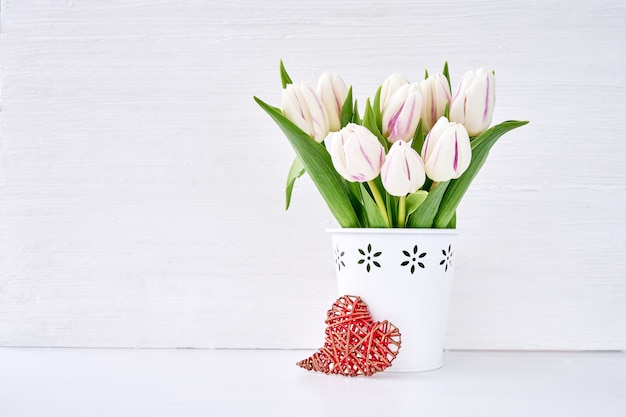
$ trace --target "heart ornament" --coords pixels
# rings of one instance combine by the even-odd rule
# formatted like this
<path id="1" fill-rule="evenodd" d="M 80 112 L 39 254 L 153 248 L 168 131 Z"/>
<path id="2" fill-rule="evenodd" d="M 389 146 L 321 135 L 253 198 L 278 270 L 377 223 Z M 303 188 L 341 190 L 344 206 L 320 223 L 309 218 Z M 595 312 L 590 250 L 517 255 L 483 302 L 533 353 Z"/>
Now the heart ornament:
<path id="1" fill-rule="evenodd" d="M 392 362 L 398 354 L 401 344 L 401 335 L 398 328 L 388 321 L 374 321 L 365 302 L 358 296 L 346 295 L 339 298 L 328 311 L 326 321 L 327 327 L 325 332 L 326 336 L 324 346 L 310 357 L 297 363 L 301 368 L 329 374 L 337 374 L 347 376 L 370 376 L 391 366 Z"/>

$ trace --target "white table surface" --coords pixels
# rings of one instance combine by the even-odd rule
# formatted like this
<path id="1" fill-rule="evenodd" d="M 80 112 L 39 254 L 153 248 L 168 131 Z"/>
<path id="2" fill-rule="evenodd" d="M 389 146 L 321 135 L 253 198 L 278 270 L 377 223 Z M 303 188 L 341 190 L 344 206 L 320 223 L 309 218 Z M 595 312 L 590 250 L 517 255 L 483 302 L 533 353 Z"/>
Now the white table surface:
<path id="1" fill-rule="evenodd" d="M 626 416 L 626 354 L 619 352 L 593 353 L 503 352 L 476 352 L 460 351 L 446 352 L 443 369 L 424 373 L 404 374 L 385 372 L 369 378 L 352 378 L 307 372 L 294 365 L 297 360 L 307 357 L 313 351 L 241 350 L 177 350 L 0 348 L 0 417 L 174 416 L 178 417 L 195 416 L 441 416 L 469 417 L 510 416 L 603 416 Z"/>

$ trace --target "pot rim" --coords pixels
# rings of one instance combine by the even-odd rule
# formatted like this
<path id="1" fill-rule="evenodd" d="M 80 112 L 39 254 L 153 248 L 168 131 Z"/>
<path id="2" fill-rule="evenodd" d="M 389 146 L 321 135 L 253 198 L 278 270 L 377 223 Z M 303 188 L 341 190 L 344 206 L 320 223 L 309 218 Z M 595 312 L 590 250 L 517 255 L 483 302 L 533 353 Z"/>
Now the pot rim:
<path id="1" fill-rule="evenodd" d="M 328 233 L 345 234 L 421 234 L 444 235 L 458 235 L 458 230 L 456 229 L 421 228 L 328 228 L 324 231 Z"/>

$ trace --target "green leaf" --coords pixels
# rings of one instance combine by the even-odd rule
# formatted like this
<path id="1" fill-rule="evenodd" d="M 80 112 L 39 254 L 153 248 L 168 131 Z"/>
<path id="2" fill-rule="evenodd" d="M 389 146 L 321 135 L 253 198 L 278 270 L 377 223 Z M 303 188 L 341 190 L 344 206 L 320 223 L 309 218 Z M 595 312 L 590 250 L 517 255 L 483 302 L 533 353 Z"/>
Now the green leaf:
<path id="1" fill-rule="evenodd" d="M 255 96 L 254 98 L 257 103 L 277 124 L 283 131 L 313 182 L 326 202 L 329 208 L 341 227 L 348 228 L 353 228 L 361 226 L 350 199 L 349 192 L 342 179 L 333 166 L 330 156 L 324 146 L 314 140 L 285 117 L 278 111 Z"/>
<path id="2" fill-rule="evenodd" d="M 406 198 L 406 213 L 408 217 L 410 215 L 417 210 L 420 205 L 424 202 L 427 197 L 429 193 L 424 190 L 420 190 L 408 195 Z"/>
<path id="3" fill-rule="evenodd" d="M 451 82 L 449 73 L 448 62 L 446 61 L 444 65 L 443 72 L 443 74 L 446 78 L 447 79 L 450 90 L 452 91 Z"/>
<path id="4" fill-rule="evenodd" d="M 443 197 L 451 181 L 440 183 L 432 190 L 429 193 L 425 200 L 409 218 L 407 223 L 407 227 L 418 228 L 429 228 L 433 227 L 434 220 L 440 206 Z"/>
<path id="5" fill-rule="evenodd" d="M 426 80 L 429 76 L 428 70 L 426 69 L 425 68 L 425 72 L 424 79 Z"/>
<path id="6" fill-rule="evenodd" d="M 522 126 L 528 123 L 527 121 L 506 121 L 487 130 L 477 137 L 473 139 L 471 143 L 472 151 L 472 160 L 466 172 L 459 178 L 452 181 L 442 201 L 434 223 L 434 228 L 446 228 L 451 221 L 462 198 L 473 180 L 487 159 L 489 151 L 499 138 L 506 133 L 514 129 Z"/>
<path id="7" fill-rule="evenodd" d="M 353 109 L 353 113 L 352 122 L 357 124 L 361 124 L 362 122 L 360 118 L 359 112 L 358 109 L 358 102 L 355 98 Z"/>
<path id="8" fill-rule="evenodd" d="M 418 125 L 411 143 L 411 147 L 419 154 L 421 154 L 422 148 L 425 140 L 425 136 L 423 130 L 423 124 L 421 118 L 418 124 Z"/>
<path id="9" fill-rule="evenodd" d="M 385 192 L 383 195 L 385 199 L 386 205 L 387 214 L 389 218 L 390 228 L 397 224 L 398 214 L 399 198 L 391 195 Z M 378 188 L 384 190 L 384 188 L 381 181 L 381 187 Z"/>
<path id="10" fill-rule="evenodd" d="M 296 157 L 293 162 L 289 170 L 288 175 L 286 186 L 286 210 L 288 210 L 290 203 L 293 187 L 297 178 L 300 178 L 305 172 L 304 166 L 298 157 Z"/>
<path id="11" fill-rule="evenodd" d="M 380 103 L 382 87 L 380 85 L 375 95 L 374 101 L 373 104 L 373 110 L 375 117 L 376 121 L 376 125 L 379 132 L 382 132 L 382 114 L 380 106 Z"/>
<path id="12" fill-rule="evenodd" d="M 292 84 L 293 83 L 286 70 L 283 63 L 282 58 L 280 61 L 280 71 L 282 86 L 284 90 L 288 84 Z"/>
<path id="13" fill-rule="evenodd" d="M 449 229 L 456 229 L 456 221 L 457 219 L 456 212 L 455 212 L 451 220 L 448 224 L 446 228 Z"/>
<path id="14" fill-rule="evenodd" d="M 387 226 L 385 219 L 382 216 L 373 198 L 365 187 L 363 183 L 360 183 L 361 193 L 363 201 L 364 212 L 367 222 L 367 227 L 374 228 L 386 228 Z"/>
<path id="15" fill-rule="evenodd" d="M 446 106 L 444 110 L 444 116 L 448 119 L 450 118 L 450 114 L 449 116 L 450 110 L 450 103 L 446 103 Z"/>
<path id="16" fill-rule="evenodd" d="M 367 227 L 367 223 L 364 206 L 363 207 L 361 192 L 360 183 L 356 182 L 351 182 L 342 177 L 342 179 L 346 187 L 349 191 L 349 197 L 356 215 L 359 220 L 359 224 L 363 227 Z"/>
<path id="17" fill-rule="evenodd" d="M 432 187 L 433 182 L 430 178 L 426 177 L 425 182 L 422 186 L 421 189 L 424 190 L 430 190 Z"/>
<path id="18" fill-rule="evenodd" d="M 353 117 L 353 108 L 352 89 L 352 85 L 348 91 L 347 97 L 342 106 L 341 115 L 341 126 L 342 128 L 352 121 Z"/>
<path id="19" fill-rule="evenodd" d="M 364 127 L 368 128 L 378 139 L 385 149 L 385 153 L 388 151 L 389 145 L 387 140 L 383 136 L 379 130 L 376 124 L 376 117 L 374 113 L 373 109 L 370 103 L 369 99 L 367 99 L 366 104 L 365 111 L 362 123 Z"/>

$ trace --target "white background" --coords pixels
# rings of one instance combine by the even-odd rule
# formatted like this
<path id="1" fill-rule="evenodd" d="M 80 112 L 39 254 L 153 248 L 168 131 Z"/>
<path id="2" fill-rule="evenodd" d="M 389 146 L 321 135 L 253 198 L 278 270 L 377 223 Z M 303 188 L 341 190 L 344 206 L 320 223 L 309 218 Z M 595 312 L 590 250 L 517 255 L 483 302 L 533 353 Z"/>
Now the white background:
<path id="1" fill-rule="evenodd" d="M 389 74 L 398 72 L 415 81 L 449 61 L 454 87 L 466 70 L 482 67 L 496 70 L 497 86 L 496 122 L 513 118 L 532 122 L 500 140 L 460 207 L 457 267 L 446 347 L 474 349 L 626 350 L 626 164 L 626 6 L 623 1 L 395 1 L 290 1 L 2 0 L 0 29 L 1 65 L 0 208 L 0 346 L 33 346 L 261 348 L 317 348 L 321 342 L 325 312 L 336 297 L 332 253 L 325 228 L 336 224 L 311 183 L 306 179 L 297 183 L 292 208 L 285 213 L 283 185 L 293 153 L 278 129 L 252 100 L 254 94 L 275 105 L 280 105 L 279 59 L 283 59 L 293 79 L 314 84 L 324 69 L 342 74 L 362 104 Z"/>

